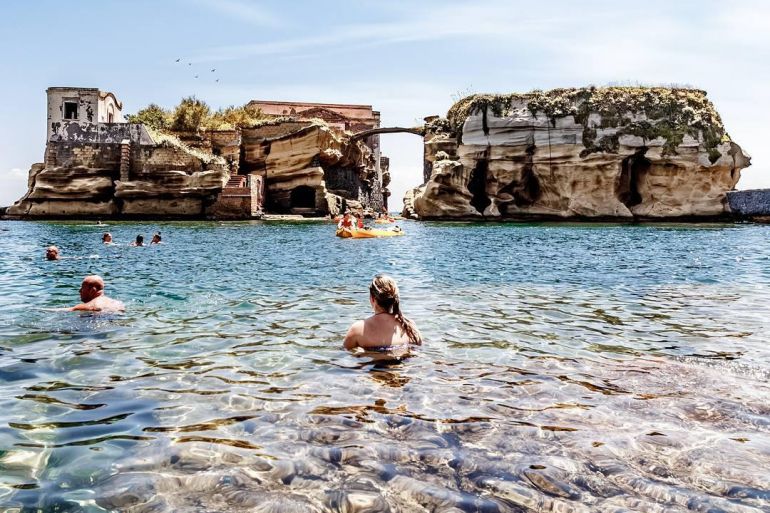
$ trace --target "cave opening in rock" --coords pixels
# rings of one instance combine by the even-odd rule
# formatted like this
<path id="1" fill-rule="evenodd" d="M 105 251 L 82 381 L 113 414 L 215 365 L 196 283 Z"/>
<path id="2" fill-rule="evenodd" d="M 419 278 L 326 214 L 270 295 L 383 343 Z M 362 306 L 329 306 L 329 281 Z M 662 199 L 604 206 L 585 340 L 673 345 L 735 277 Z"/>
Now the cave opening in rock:
<path id="1" fill-rule="evenodd" d="M 290 196 L 290 209 L 315 209 L 315 189 L 309 186 L 303 185 L 292 189 Z"/>
<path id="2" fill-rule="evenodd" d="M 487 182 L 488 162 L 485 158 L 477 161 L 476 165 L 471 174 L 468 186 L 468 189 L 472 196 L 470 203 L 482 215 L 484 211 L 491 203 L 486 190 Z"/>
<path id="3" fill-rule="evenodd" d="M 621 171 L 617 186 L 616 194 L 619 200 L 629 208 L 638 205 L 643 201 L 639 190 L 640 176 L 647 172 L 651 164 L 650 160 L 645 157 L 646 148 L 642 148 L 640 151 L 624 159 L 621 163 Z"/>

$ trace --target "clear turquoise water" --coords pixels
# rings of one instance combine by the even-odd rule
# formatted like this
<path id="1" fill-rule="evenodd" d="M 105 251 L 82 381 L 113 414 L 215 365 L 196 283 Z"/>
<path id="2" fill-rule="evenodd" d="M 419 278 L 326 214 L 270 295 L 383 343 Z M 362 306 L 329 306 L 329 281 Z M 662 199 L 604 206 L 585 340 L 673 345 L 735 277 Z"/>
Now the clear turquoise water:
<path id="1" fill-rule="evenodd" d="M 108 227 L 121 246 L 101 246 L 101 227 L 83 223 L 0 222 L 0 504 L 10 511 L 632 511 L 770 511 L 770 227 L 747 225 L 661 225 L 657 226 L 405 223 L 406 237 L 375 240 L 344 240 L 333 237 L 333 225 L 312 223 L 119 223 Z M 409 358 L 397 362 L 378 355 L 352 355 L 341 350 L 341 339 L 351 322 L 368 314 L 368 282 L 376 272 L 389 272 L 400 282 L 404 311 L 417 322 L 428 342 Z M 80 280 L 91 272 L 104 276 L 108 294 L 127 303 L 126 315 L 83 315 L 45 310 L 75 304 Z M 148 238 L 160 228 L 164 245 L 132 249 L 124 245 L 141 232 Z M 44 246 L 57 243 L 66 259 L 44 262 Z"/>

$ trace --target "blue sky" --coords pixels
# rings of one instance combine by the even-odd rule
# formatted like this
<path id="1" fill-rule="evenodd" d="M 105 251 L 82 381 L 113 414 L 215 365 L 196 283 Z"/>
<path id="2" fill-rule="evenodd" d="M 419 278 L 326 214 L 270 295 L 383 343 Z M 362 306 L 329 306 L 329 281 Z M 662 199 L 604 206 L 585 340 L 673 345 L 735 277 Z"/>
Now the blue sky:
<path id="1" fill-rule="evenodd" d="M 153 102 L 169 107 L 192 93 L 215 107 L 246 103 L 250 98 L 371 104 L 382 113 L 383 125 L 413 125 L 429 114 L 444 114 L 457 95 L 469 92 L 506 92 L 557 87 L 631 82 L 692 84 L 708 91 L 733 139 L 753 156 L 753 166 L 745 171 L 738 188 L 770 187 L 770 145 L 766 143 L 764 119 L 770 116 L 770 3 L 759 0 L 733 1 L 519 1 L 355 1 L 344 2 L 216 0 L 44 1 L 3 3 L 0 19 L 0 99 L 0 205 L 10 204 L 25 192 L 28 166 L 43 159 L 45 131 L 45 89 L 50 86 L 97 87 L 115 92 L 129 113 Z M 392 163 L 394 203 L 399 203 L 405 189 L 421 183 L 421 140 L 413 135 L 383 135 L 382 146 Z M 193 65 L 175 64 L 177 57 Z"/>

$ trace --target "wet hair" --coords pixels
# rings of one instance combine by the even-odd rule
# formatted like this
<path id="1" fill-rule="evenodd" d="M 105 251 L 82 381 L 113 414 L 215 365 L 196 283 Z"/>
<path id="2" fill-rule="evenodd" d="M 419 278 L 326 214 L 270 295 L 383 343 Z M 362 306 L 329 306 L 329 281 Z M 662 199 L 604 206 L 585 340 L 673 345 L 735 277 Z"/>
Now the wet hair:
<path id="1" fill-rule="evenodd" d="M 136 240 L 135 239 L 136 244 L 143 244 L 144 238 L 142 235 L 137 235 Z"/>
<path id="2" fill-rule="evenodd" d="M 369 288 L 372 297 L 378 305 L 388 313 L 394 316 L 404 332 L 412 343 L 417 344 L 422 344 L 422 338 L 414 322 L 404 316 L 400 308 L 400 300 L 398 287 L 395 281 L 392 277 L 383 274 L 379 274 L 374 277 Z"/>
<path id="3" fill-rule="evenodd" d="M 157 239 L 158 243 L 159 242 L 163 239 L 161 239 L 161 234 L 160 232 L 156 232 L 153 237 L 153 239 Z"/>
<path id="4" fill-rule="evenodd" d="M 111 237 L 111 234 L 108 232 L 104 232 L 102 236 L 102 240 L 104 241 L 105 240 L 109 237 Z"/>

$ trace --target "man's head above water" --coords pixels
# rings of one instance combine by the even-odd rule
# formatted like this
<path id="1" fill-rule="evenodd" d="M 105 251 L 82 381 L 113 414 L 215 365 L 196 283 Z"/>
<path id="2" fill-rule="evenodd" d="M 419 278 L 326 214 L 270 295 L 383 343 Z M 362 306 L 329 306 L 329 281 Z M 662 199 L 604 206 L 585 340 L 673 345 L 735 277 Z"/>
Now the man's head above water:
<path id="1" fill-rule="evenodd" d="M 49 260 L 57 260 L 60 258 L 59 255 L 59 250 L 57 246 L 53 245 L 46 248 L 46 259 Z"/>
<path id="2" fill-rule="evenodd" d="M 80 297 L 83 302 L 86 303 L 104 294 L 104 281 L 99 275 L 89 275 L 83 279 L 80 289 Z"/>

